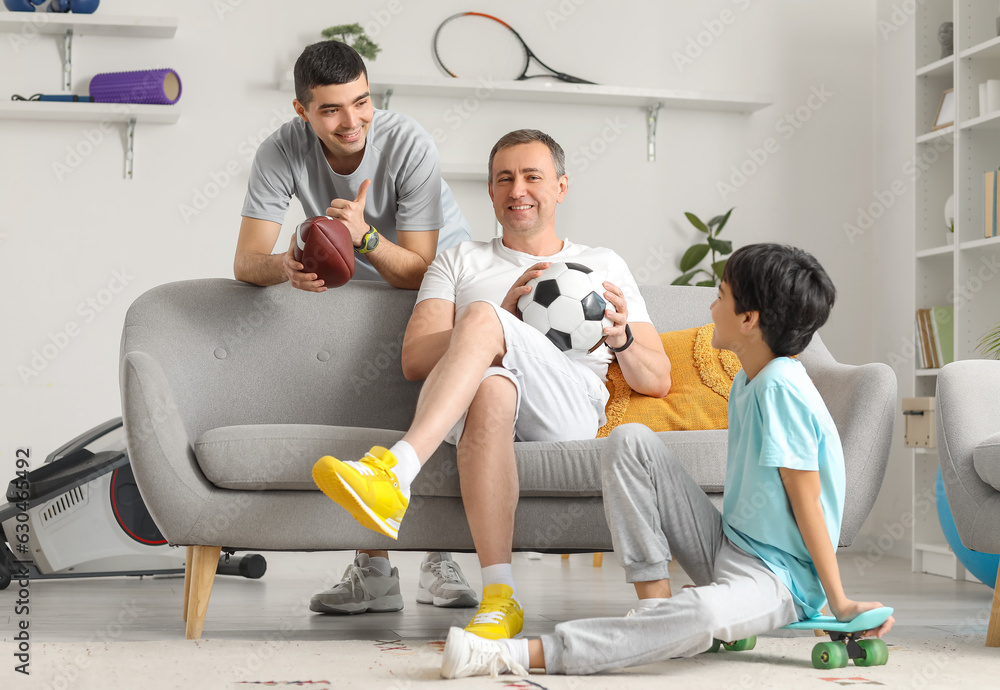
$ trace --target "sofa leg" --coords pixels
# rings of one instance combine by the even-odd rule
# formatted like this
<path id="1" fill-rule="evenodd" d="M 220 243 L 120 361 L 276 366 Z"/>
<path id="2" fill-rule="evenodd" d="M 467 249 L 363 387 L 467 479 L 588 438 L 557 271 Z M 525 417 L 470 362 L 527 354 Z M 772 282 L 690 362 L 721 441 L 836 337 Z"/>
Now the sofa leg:
<path id="1" fill-rule="evenodd" d="M 191 575 L 194 550 L 193 546 L 186 546 L 185 572 L 184 581 L 183 605 L 182 620 L 186 622 L 188 617 L 188 607 L 190 592 Z"/>
<path id="2" fill-rule="evenodd" d="M 189 576 L 186 577 L 186 584 L 185 588 L 188 592 L 186 609 L 187 613 L 186 639 L 200 639 L 221 551 L 221 546 L 191 546 L 192 553 Z"/>
<path id="3" fill-rule="evenodd" d="M 998 571 L 996 586 L 995 585 L 993 599 L 987 634 L 986 647 L 1000 647 L 1000 590 L 1000 571 Z"/>
<path id="4" fill-rule="evenodd" d="M 603 552 L 595 552 L 593 555 L 593 567 L 602 567 L 603 561 Z"/>

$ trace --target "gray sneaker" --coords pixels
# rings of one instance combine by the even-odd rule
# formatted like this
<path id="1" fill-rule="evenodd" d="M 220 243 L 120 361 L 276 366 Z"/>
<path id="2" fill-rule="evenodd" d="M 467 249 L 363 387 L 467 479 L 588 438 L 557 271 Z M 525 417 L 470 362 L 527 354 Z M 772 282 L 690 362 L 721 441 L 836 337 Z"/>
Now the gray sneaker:
<path id="1" fill-rule="evenodd" d="M 428 553 L 421 563 L 417 595 L 417 602 L 442 607 L 478 607 L 479 603 L 476 594 L 467 581 L 459 566 L 448 553 Z"/>
<path id="2" fill-rule="evenodd" d="M 346 614 L 359 614 L 367 612 L 394 612 L 403 609 L 403 599 L 400 592 L 398 572 L 398 568 L 392 568 L 389 576 L 382 575 L 376 568 L 372 567 L 368 554 L 359 553 L 353 563 L 345 570 L 343 580 L 332 588 L 313 596 L 310 603 L 310 610 L 319 613 Z"/>

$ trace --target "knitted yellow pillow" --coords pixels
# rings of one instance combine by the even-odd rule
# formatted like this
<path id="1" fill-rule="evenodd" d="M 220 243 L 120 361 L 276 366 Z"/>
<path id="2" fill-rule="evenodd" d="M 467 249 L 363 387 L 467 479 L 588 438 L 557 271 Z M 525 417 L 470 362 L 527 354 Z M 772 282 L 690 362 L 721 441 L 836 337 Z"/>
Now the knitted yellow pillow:
<path id="1" fill-rule="evenodd" d="M 631 391 L 616 361 L 609 366 L 607 383 L 611 396 L 606 407 L 607 423 L 598 432 L 597 437 L 606 437 L 618 424 L 641 423 L 656 431 L 716 429 L 728 428 L 728 398 L 733 379 L 741 368 L 740 360 L 731 351 L 712 348 L 711 341 L 715 324 L 660 334 L 662 345 L 671 362 L 671 389 L 665 398 L 654 398 Z"/>

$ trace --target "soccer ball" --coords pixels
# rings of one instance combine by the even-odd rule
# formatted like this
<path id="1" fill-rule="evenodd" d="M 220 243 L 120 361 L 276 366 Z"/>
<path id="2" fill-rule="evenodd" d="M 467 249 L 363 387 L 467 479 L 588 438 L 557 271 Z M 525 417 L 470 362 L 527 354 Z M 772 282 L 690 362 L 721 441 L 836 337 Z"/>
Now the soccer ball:
<path id="1" fill-rule="evenodd" d="M 603 329 L 613 324 L 605 315 L 606 309 L 614 307 L 602 297 L 605 290 L 599 277 L 588 267 L 578 263 L 553 263 L 542 275 L 526 282 L 533 290 L 519 298 L 518 305 L 522 315 L 522 320 L 542 333 L 563 352 L 590 352 L 606 338 Z"/>

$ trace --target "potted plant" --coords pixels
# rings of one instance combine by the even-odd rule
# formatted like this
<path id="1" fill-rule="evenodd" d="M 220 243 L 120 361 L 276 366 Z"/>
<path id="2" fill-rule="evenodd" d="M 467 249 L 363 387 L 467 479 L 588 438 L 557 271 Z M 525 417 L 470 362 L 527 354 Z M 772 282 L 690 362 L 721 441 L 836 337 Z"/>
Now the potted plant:
<path id="1" fill-rule="evenodd" d="M 681 275 L 672 282 L 673 285 L 690 285 L 692 278 L 701 273 L 708 277 L 699 281 L 694 285 L 716 287 L 721 281 L 727 259 L 723 258 L 733 252 L 732 242 L 718 239 L 734 208 L 727 212 L 713 218 L 706 223 L 689 211 L 684 214 L 696 229 L 705 234 L 705 242 L 692 245 L 687 249 L 680 261 Z M 711 253 L 710 269 L 697 266 Z"/>
<path id="2" fill-rule="evenodd" d="M 1000 359 L 1000 323 L 996 323 L 992 329 L 983 336 L 977 347 L 983 354 L 986 358 L 995 359 Z"/>
<path id="3" fill-rule="evenodd" d="M 368 37 L 360 24 L 355 23 L 328 27 L 321 32 L 322 37 L 327 40 L 336 40 L 349 45 L 367 60 L 374 60 L 381 49 Z"/>

